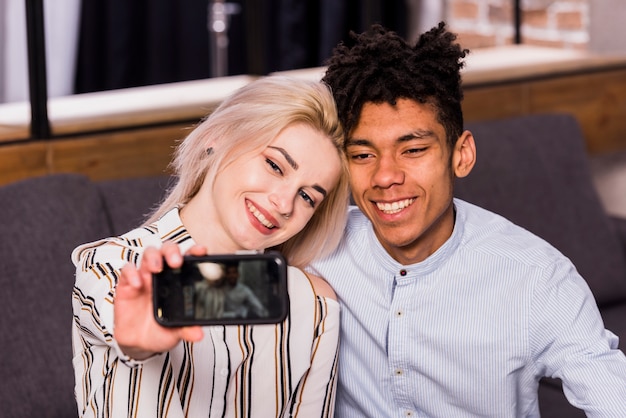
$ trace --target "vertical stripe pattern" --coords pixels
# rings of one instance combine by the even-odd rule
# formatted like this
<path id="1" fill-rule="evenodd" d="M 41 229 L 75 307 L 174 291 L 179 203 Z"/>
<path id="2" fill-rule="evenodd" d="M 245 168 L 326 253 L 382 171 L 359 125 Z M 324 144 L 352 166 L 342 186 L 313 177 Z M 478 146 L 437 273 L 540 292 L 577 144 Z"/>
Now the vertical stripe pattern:
<path id="1" fill-rule="evenodd" d="M 81 417 L 183 418 L 188 417 L 260 418 L 271 417 L 332 417 L 334 413 L 339 329 L 339 305 L 336 301 L 316 296 L 310 282 L 301 270 L 289 266 L 290 312 L 286 320 L 278 324 L 246 326 L 214 326 L 205 328 L 205 339 L 196 343 L 181 342 L 169 352 L 156 355 L 140 363 L 125 356 L 115 342 L 113 328 L 113 298 L 120 269 L 127 263 L 138 263 L 145 247 L 160 246 L 166 239 L 176 242 L 184 253 L 194 242 L 182 225 L 176 209 L 149 227 L 136 229 L 120 237 L 114 237 L 80 246 L 73 251 L 72 258 L 76 266 L 76 282 L 73 293 L 73 360 L 76 377 L 76 398 Z"/>
<path id="2" fill-rule="evenodd" d="M 573 404 L 595 417 L 626 417 L 626 357 L 617 347 L 617 337 L 605 329 L 589 288 L 569 260 L 544 241 L 497 215 L 456 199 L 456 221 L 454 231 L 448 241 L 423 262 L 405 266 L 392 259 L 378 241 L 367 218 L 355 208 L 351 209 L 346 235 L 336 253 L 314 265 L 313 270 L 328 280 L 340 298 L 342 312 L 337 415 L 343 418 L 372 417 L 436 417 L 457 418 L 490 417 L 497 418 L 538 417 L 537 384 L 542 375 L 563 378 L 566 393 Z"/>

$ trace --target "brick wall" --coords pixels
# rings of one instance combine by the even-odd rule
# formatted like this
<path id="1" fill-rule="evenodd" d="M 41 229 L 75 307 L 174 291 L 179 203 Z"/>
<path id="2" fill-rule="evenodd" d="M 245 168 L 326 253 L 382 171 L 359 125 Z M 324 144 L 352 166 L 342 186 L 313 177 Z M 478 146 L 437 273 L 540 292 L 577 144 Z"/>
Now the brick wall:
<path id="1" fill-rule="evenodd" d="M 594 0 L 521 0 L 521 42 L 525 44 L 548 46 L 570 49 L 587 49 L 589 42 L 589 2 Z M 513 0 L 446 0 L 445 17 L 450 29 L 458 34 L 460 43 L 469 49 L 512 44 L 515 40 Z"/>

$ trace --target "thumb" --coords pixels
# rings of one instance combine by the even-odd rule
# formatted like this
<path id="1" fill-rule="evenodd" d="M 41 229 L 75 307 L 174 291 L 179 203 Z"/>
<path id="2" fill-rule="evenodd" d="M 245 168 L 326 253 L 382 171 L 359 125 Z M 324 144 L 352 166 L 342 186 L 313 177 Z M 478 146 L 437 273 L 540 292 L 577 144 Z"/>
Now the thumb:
<path id="1" fill-rule="evenodd" d="M 201 326 L 189 326 L 181 328 L 180 333 L 180 337 L 184 340 L 190 342 L 198 342 L 202 340 L 204 336 L 204 333 Z"/>

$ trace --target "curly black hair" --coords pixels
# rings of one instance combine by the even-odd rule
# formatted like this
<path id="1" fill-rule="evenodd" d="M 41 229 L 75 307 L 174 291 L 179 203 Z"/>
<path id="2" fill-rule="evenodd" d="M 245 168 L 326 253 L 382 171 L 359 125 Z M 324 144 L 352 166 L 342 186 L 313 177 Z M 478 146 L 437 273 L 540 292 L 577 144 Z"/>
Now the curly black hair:
<path id="1" fill-rule="evenodd" d="M 404 98 L 432 105 L 436 111 L 438 119 L 446 131 L 448 144 L 453 146 L 463 130 L 463 118 L 461 104 L 463 96 L 460 71 L 464 64 L 463 60 L 469 51 L 461 48 L 459 44 L 455 43 L 456 35 L 448 31 L 444 21 L 435 27 L 421 35 L 414 46 L 409 45 L 402 37 L 378 24 L 373 25 L 370 30 L 361 34 L 350 33 L 352 44 L 341 43 L 336 47 L 327 63 L 327 70 L 322 80 L 331 87 L 336 101 L 341 122 L 345 131 L 349 135 L 358 122 L 363 105 L 368 102 L 396 104 L 397 99 Z"/>

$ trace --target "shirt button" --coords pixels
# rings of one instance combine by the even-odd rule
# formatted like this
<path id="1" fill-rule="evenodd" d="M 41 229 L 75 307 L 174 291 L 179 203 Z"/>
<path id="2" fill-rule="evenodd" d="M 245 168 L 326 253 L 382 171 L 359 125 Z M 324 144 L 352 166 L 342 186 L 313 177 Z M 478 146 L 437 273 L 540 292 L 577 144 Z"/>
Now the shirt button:
<path id="1" fill-rule="evenodd" d="M 396 310 L 396 315 L 397 317 L 401 317 L 403 315 L 403 311 L 399 310 L 397 312 Z"/>
<path id="2" fill-rule="evenodd" d="M 401 276 L 405 276 L 407 275 L 407 271 L 405 269 L 401 269 L 403 270 L 400 270 L 400 274 Z"/>
<path id="3" fill-rule="evenodd" d="M 224 368 L 223 367 L 220 371 L 221 376 L 226 377 L 228 374 L 228 369 Z"/>
<path id="4" fill-rule="evenodd" d="M 403 373 L 402 369 L 398 369 L 400 368 L 394 370 L 394 374 L 397 376 L 401 376 Z"/>
<path id="5" fill-rule="evenodd" d="M 405 411 L 405 414 L 403 414 L 407 417 L 409 417 L 413 416 L 413 411 Z"/>

